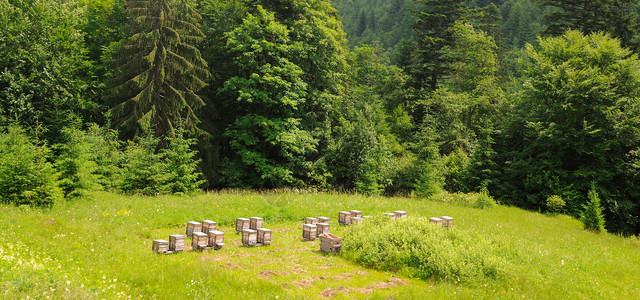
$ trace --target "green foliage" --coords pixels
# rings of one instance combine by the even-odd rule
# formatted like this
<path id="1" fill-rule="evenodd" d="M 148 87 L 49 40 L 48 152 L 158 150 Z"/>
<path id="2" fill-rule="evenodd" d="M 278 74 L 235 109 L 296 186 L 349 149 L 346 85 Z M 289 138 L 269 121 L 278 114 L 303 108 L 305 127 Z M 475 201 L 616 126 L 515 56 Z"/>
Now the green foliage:
<path id="1" fill-rule="evenodd" d="M 549 196 L 546 200 L 546 204 L 548 211 L 552 212 L 553 213 L 558 213 L 563 211 L 566 205 L 565 201 L 560 196 L 556 195 L 551 195 L 553 196 Z"/>
<path id="2" fill-rule="evenodd" d="M 442 192 L 434 195 L 429 198 L 431 200 L 444 203 L 462 206 L 475 208 L 482 209 L 495 207 L 497 205 L 494 199 L 490 196 L 486 190 L 484 190 L 479 193 L 454 193 Z"/>
<path id="3" fill-rule="evenodd" d="M 137 137 L 135 141 L 128 141 L 125 146 L 123 153 L 122 175 L 120 183 L 118 185 L 118 190 L 128 194 L 139 193 L 147 195 L 151 195 L 162 192 L 162 183 L 166 178 L 166 174 L 163 173 L 165 166 L 159 155 L 155 153 L 155 149 L 158 147 L 159 139 L 154 137 L 149 131 L 143 136 Z"/>
<path id="4" fill-rule="evenodd" d="M 88 96 L 92 89 L 91 66 L 86 57 L 86 50 L 79 27 L 82 21 L 82 12 L 74 1 L 42 0 L 30 0 L 18 1 L 0 0 L 0 122 L 0 126 L 7 126 L 8 122 L 15 123 L 26 129 L 39 127 L 40 138 L 53 144 L 59 142 L 60 130 L 67 125 L 70 115 L 91 118 L 90 112 L 95 108 L 95 104 Z"/>
<path id="5" fill-rule="evenodd" d="M 456 228 L 446 229 L 429 223 L 423 219 L 413 218 L 395 220 L 381 219 L 373 219 L 351 229 L 344 235 L 342 254 L 345 258 L 366 267 L 387 271 L 395 271 L 425 280 L 432 279 L 453 283 L 468 283 L 487 279 L 500 279 L 505 273 L 507 262 L 500 254 L 501 248 L 488 237 L 475 233 L 457 230 Z"/>
<path id="6" fill-rule="evenodd" d="M 84 136 L 85 142 L 89 145 L 91 151 L 88 151 L 89 159 L 96 164 L 94 174 L 98 175 L 97 182 L 106 190 L 111 191 L 115 191 L 118 184 L 121 180 L 121 174 L 120 165 L 124 156 L 120 148 L 122 143 L 118 139 L 118 132 L 108 128 L 103 127 L 93 124 L 87 130 Z"/>
<path id="7" fill-rule="evenodd" d="M 599 196 L 596 190 L 593 188 L 588 191 L 588 202 L 584 207 L 584 211 L 581 217 L 581 221 L 582 221 L 586 230 L 590 230 L 596 232 L 601 232 L 606 231 L 604 227 L 605 223 L 604 217 Z"/>
<path id="8" fill-rule="evenodd" d="M 175 129 L 171 136 L 167 138 L 169 147 L 161 149 L 160 154 L 161 161 L 164 161 L 164 172 L 167 176 L 163 179 L 161 192 L 175 194 L 183 194 L 192 193 L 198 191 L 200 186 L 204 183 L 204 180 L 200 180 L 203 174 L 198 171 L 198 165 L 201 161 L 195 158 L 197 152 L 190 149 L 195 144 L 195 139 L 185 137 L 188 134 L 182 129 Z"/>
<path id="9" fill-rule="evenodd" d="M 6 132 L 0 133 L 0 202 L 9 204 L 51 207 L 56 202 L 63 199 L 63 193 L 58 184 L 58 176 L 53 166 L 48 160 L 50 153 L 49 149 L 36 138 L 36 144 L 32 142 L 30 137 L 20 127 L 13 125 L 8 127 Z"/>
<path id="10" fill-rule="evenodd" d="M 102 187 L 98 184 L 99 176 L 95 174 L 97 170 L 97 165 L 91 158 L 91 152 L 96 151 L 101 151 L 96 149 L 94 144 L 90 143 L 87 138 L 87 134 L 79 128 L 79 124 L 76 123 L 71 126 L 66 128 L 61 131 L 64 144 L 59 144 L 55 146 L 59 154 L 56 159 L 55 166 L 59 173 L 59 185 L 63 190 L 66 197 L 74 198 L 86 195 L 87 191 L 95 190 Z"/>
<path id="11" fill-rule="evenodd" d="M 540 9 L 533 0 L 508 0 L 503 3 L 501 10 L 504 17 L 501 26 L 505 44 L 515 48 L 521 48 L 528 43 L 534 44 L 537 37 L 543 29 L 542 20 L 542 13 Z"/>
<path id="12" fill-rule="evenodd" d="M 129 130 L 140 131 L 138 122 L 150 123 L 157 136 L 162 136 L 181 124 L 194 132 L 199 121 L 195 113 L 204 103 L 197 92 L 207 85 L 205 81 L 210 75 L 207 66 L 196 45 L 203 40 L 204 35 L 199 28 L 200 16 L 196 10 L 194 1 L 188 0 L 165 0 L 159 1 L 139 0 L 127 2 L 127 16 L 131 21 L 128 31 L 133 34 L 114 51 L 112 63 L 115 73 L 111 83 L 113 87 L 106 96 L 112 106 L 110 110 L 114 119 L 114 125 Z"/>

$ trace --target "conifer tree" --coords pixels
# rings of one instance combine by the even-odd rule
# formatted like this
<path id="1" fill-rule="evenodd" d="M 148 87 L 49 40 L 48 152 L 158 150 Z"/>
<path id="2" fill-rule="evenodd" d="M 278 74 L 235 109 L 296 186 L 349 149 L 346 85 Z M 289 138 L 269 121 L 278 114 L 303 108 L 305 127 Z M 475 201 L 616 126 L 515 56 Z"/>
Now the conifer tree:
<path id="1" fill-rule="evenodd" d="M 117 67 L 117 73 L 112 83 L 116 86 L 108 97 L 114 106 L 110 109 L 114 117 L 114 125 L 128 130 L 137 129 L 137 122 L 143 119 L 151 125 L 156 135 L 161 136 L 167 133 L 179 123 L 185 119 L 187 128 L 193 131 L 198 120 L 195 111 L 205 104 L 197 92 L 206 85 L 206 80 L 210 75 L 207 69 L 207 65 L 196 46 L 205 37 L 199 28 L 200 16 L 190 0 L 139 0 L 126 2 L 128 15 L 132 20 L 130 30 L 133 36 L 121 44 L 116 52 L 113 62 Z"/>
<path id="2" fill-rule="evenodd" d="M 589 201 L 584 207 L 584 212 L 582 216 L 582 220 L 585 229 L 590 230 L 597 232 L 601 232 L 604 231 L 604 217 L 602 212 L 603 208 L 601 207 L 599 195 L 593 187 L 588 193 L 588 197 Z"/>

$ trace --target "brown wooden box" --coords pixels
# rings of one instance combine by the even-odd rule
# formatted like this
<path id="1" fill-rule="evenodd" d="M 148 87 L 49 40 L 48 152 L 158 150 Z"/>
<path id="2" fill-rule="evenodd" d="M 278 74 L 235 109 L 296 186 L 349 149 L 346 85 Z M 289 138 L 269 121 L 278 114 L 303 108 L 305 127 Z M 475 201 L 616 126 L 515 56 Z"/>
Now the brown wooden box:
<path id="1" fill-rule="evenodd" d="M 338 237 L 332 234 L 328 233 L 329 234 L 324 234 L 320 236 L 321 241 L 320 246 L 321 250 L 325 252 L 332 253 L 339 253 L 341 248 L 341 238 Z"/>
<path id="2" fill-rule="evenodd" d="M 351 217 L 351 212 L 344 211 L 340 211 L 342 212 L 339 212 L 339 225 L 350 225 L 351 223 L 350 219 Z"/>
<path id="3" fill-rule="evenodd" d="M 316 239 L 317 229 L 317 225 L 311 224 L 304 224 L 303 227 L 303 238 L 306 240 L 314 240 Z"/>
<path id="4" fill-rule="evenodd" d="M 330 218 L 326 217 L 318 217 L 318 223 L 321 223 L 330 224 Z"/>
<path id="5" fill-rule="evenodd" d="M 167 253 L 169 244 L 169 242 L 165 240 L 153 240 L 152 249 L 153 252 L 158 254 L 162 254 Z"/>
<path id="6" fill-rule="evenodd" d="M 206 248 L 208 244 L 208 235 L 202 232 L 193 232 L 192 241 L 192 249 L 195 250 L 200 250 Z"/>
<path id="7" fill-rule="evenodd" d="M 393 220 L 396 220 L 396 214 L 394 213 L 385 213 L 383 214 Z"/>
<path id="8" fill-rule="evenodd" d="M 319 235 L 330 233 L 330 224 L 326 223 L 318 223 L 317 225 L 316 223 L 317 229 L 316 237 L 317 236 L 321 236 Z"/>
<path id="9" fill-rule="evenodd" d="M 249 229 L 256 230 L 263 227 L 263 218 L 257 217 L 251 217 L 250 220 L 250 224 Z"/>
<path id="10" fill-rule="evenodd" d="M 170 235 L 169 240 L 169 251 L 174 252 L 183 252 L 185 248 L 185 242 L 186 236 L 184 235 L 180 235 L 176 234 L 178 235 Z"/>
<path id="11" fill-rule="evenodd" d="M 249 229 L 250 224 L 250 220 L 246 218 L 237 218 L 236 221 L 236 232 L 238 233 L 242 233 L 244 229 Z"/>
<path id="12" fill-rule="evenodd" d="M 202 222 L 202 232 L 206 234 L 207 234 L 211 231 L 213 231 L 217 229 L 217 223 L 213 221 L 209 220 L 206 220 Z"/>
<path id="13" fill-rule="evenodd" d="M 202 224 L 198 222 L 193 221 L 189 221 L 188 223 L 187 221 L 186 236 L 192 238 L 193 232 L 201 232 Z"/>
<path id="14" fill-rule="evenodd" d="M 396 217 L 396 219 L 399 218 L 406 218 L 407 216 L 407 212 L 405 211 L 395 211 L 394 213 Z"/>
<path id="15" fill-rule="evenodd" d="M 270 245 L 271 241 L 272 231 L 269 229 L 264 228 L 261 228 L 257 229 L 257 243 L 259 244 L 266 245 Z"/>
<path id="16" fill-rule="evenodd" d="M 362 216 L 362 212 L 357 210 L 351 210 L 350 213 L 351 213 L 351 217 L 357 217 L 361 218 Z"/>
<path id="17" fill-rule="evenodd" d="M 453 226 L 454 224 L 454 218 L 447 216 L 442 216 L 443 224 L 444 226 L 449 227 Z"/>
<path id="18" fill-rule="evenodd" d="M 315 224 L 319 223 L 319 219 L 318 218 L 308 217 L 305 220 L 305 224 L 311 224 L 315 225 Z"/>
<path id="19" fill-rule="evenodd" d="M 214 250 L 218 250 L 222 248 L 224 245 L 224 234 L 222 231 L 212 230 L 207 234 L 209 235 L 208 246 L 213 248 Z"/>
<path id="20" fill-rule="evenodd" d="M 435 217 L 429 219 L 430 223 L 431 223 L 441 226 L 443 225 L 443 220 L 439 218 Z"/>
<path id="21" fill-rule="evenodd" d="M 351 224 L 355 225 L 360 224 L 362 223 L 363 219 L 362 217 L 351 217 Z"/>
<path id="22" fill-rule="evenodd" d="M 256 230 L 248 229 L 244 229 L 242 232 L 242 242 L 244 246 L 256 246 L 257 242 L 257 232 Z"/>

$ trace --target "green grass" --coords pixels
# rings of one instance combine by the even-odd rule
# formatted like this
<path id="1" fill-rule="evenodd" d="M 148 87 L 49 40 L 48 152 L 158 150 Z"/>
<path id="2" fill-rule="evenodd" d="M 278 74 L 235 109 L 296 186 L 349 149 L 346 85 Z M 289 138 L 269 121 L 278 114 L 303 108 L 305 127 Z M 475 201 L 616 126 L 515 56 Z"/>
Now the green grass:
<path id="1" fill-rule="evenodd" d="M 290 191 L 259 193 L 229 191 L 192 196 L 131 197 L 106 193 L 96 193 L 82 200 L 57 204 L 50 210 L 0 205 L 0 292 L 7 298 L 161 298 L 307 298 L 409 298 L 442 297 L 465 298 L 475 297 L 492 298 L 640 298 L 640 241 L 636 238 L 624 238 L 609 234 L 597 234 L 583 230 L 581 222 L 566 216 L 544 215 L 502 206 L 482 210 L 439 202 L 402 198 L 391 198 Z M 454 217 L 457 230 L 489 239 L 508 267 L 502 276 L 459 283 L 432 278 L 425 280 L 407 277 L 405 273 L 385 272 L 362 267 L 341 257 L 320 253 L 318 241 L 306 242 L 301 240 L 302 220 L 310 215 L 331 217 L 331 232 L 343 237 L 350 228 L 337 226 L 338 210 L 361 209 L 365 215 L 379 215 L 396 210 L 406 210 L 412 219 L 448 215 Z M 154 255 L 151 251 L 152 239 L 168 239 L 169 234 L 184 233 L 187 221 L 215 220 L 225 234 L 225 248 L 219 251 L 182 253 L 174 255 Z M 245 248 L 240 246 L 240 238 L 232 228 L 236 217 L 263 216 L 266 227 L 273 230 L 273 243 L 269 247 Z"/>

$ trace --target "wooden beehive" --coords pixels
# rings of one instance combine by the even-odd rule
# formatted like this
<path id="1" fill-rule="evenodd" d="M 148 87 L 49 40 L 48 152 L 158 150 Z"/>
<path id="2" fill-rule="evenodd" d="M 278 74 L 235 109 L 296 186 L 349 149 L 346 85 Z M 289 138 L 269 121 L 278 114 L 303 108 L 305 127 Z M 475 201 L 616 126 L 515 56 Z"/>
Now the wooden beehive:
<path id="1" fill-rule="evenodd" d="M 396 219 L 399 218 L 406 218 L 407 216 L 407 212 L 405 211 L 396 211 L 394 212 Z"/>
<path id="2" fill-rule="evenodd" d="M 330 224 L 326 223 L 318 223 L 317 225 L 316 223 L 317 229 L 316 237 L 317 236 L 321 236 L 319 235 L 330 233 Z"/>
<path id="3" fill-rule="evenodd" d="M 325 252 L 332 253 L 339 253 L 341 248 L 341 238 L 330 233 L 326 234 L 324 234 L 320 236 L 321 241 L 320 246 L 321 250 Z"/>
<path id="4" fill-rule="evenodd" d="M 303 227 L 303 238 L 306 240 L 314 240 L 316 239 L 317 229 L 317 225 L 311 224 L 304 224 Z"/>
<path id="5" fill-rule="evenodd" d="M 454 224 L 454 218 L 447 216 L 442 216 L 443 224 L 444 226 L 449 227 L 453 226 Z"/>
<path id="6" fill-rule="evenodd" d="M 264 228 L 260 228 L 258 229 L 257 230 L 257 243 L 263 245 L 270 245 L 271 241 L 272 231 L 269 229 Z"/>
<path id="7" fill-rule="evenodd" d="M 347 225 L 351 224 L 350 217 L 351 219 L 351 212 L 344 211 L 340 211 L 342 212 L 339 212 L 339 224 L 342 225 Z"/>
<path id="8" fill-rule="evenodd" d="M 224 245 L 224 234 L 222 231 L 212 230 L 207 234 L 209 235 L 208 246 L 214 249 L 214 250 L 218 250 L 222 248 Z"/>
<path id="9" fill-rule="evenodd" d="M 193 232 L 192 241 L 192 249 L 195 250 L 200 250 L 206 248 L 208 244 L 208 235 L 202 232 Z"/>
<path id="10" fill-rule="evenodd" d="M 165 240 L 153 240 L 152 249 L 153 252 L 158 254 L 162 254 L 167 253 L 169 244 L 169 242 Z"/>
<path id="11" fill-rule="evenodd" d="M 250 220 L 246 218 L 237 218 L 236 221 L 236 232 L 238 233 L 242 233 L 244 229 L 249 229 L 250 224 Z"/>
<path id="12" fill-rule="evenodd" d="M 263 218 L 257 217 L 251 217 L 250 220 L 250 224 L 249 229 L 256 230 L 263 227 Z"/>
<path id="13" fill-rule="evenodd" d="M 169 251 L 174 252 L 183 252 L 185 248 L 185 241 L 186 237 L 185 235 L 181 235 L 175 234 L 177 235 L 170 235 L 169 240 Z"/>
<path id="14" fill-rule="evenodd" d="M 308 217 L 305 220 L 305 224 L 314 224 L 314 225 L 318 223 L 319 223 L 319 219 L 318 218 Z"/>
<path id="15" fill-rule="evenodd" d="M 361 217 L 351 217 L 351 224 L 358 225 L 356 224 L 361 224 L 363 220 L 363 218 Z"/>
<path id="16" fill-rule="evenodd" d="M 207 234 L 211 231 L 213 231 L 217 229 L 217 223 L 213 221 L 209 220 L 206 220 L 202 222 L 202 229 L 201 231 L 206 234 Z"/>
<path id="17" fill-rule="evenodd" d="M 385 216 L 388 217 L 393 220 L 396 220 L 396 214 L 394 213 L 384 213 Z"/>
<path id="18" fill-rule="evenodd" d="M 433 217 L 429 219 L 430 223 L 431 223 L 441 226 L 443 225 L 443 220 L 439 218 L 435 217 Z"/>
<path id="19" fill-rule="evenodd" d="M 357 217 L 361 218 L 362 216 L 362 212 L 357 210 L 351 210 L 350 213 L 351 213 L 351 217 Z"/>
<path id="20" fill-rule="evenodd" d="M 198 222 L 193 221 L 189 221 L 188 223 L 187 221 L 186 236 L 187 236 L 191 238 L 194 232 L 201 232 L 202 224 Z"/>
<path id="21" fill-rule="evenodd" d="M 256 230 L 248 229 L 244 229 L 242 232 L 242 242 L 244 246 L 255 246 L 257 243 L 257 232 Z"/>
<path id="22" fill-rule="evenodd" d="M 318 223 L 321 223 L 330 224 L 330 218 L 326 217 L 318 217 Z"/>

